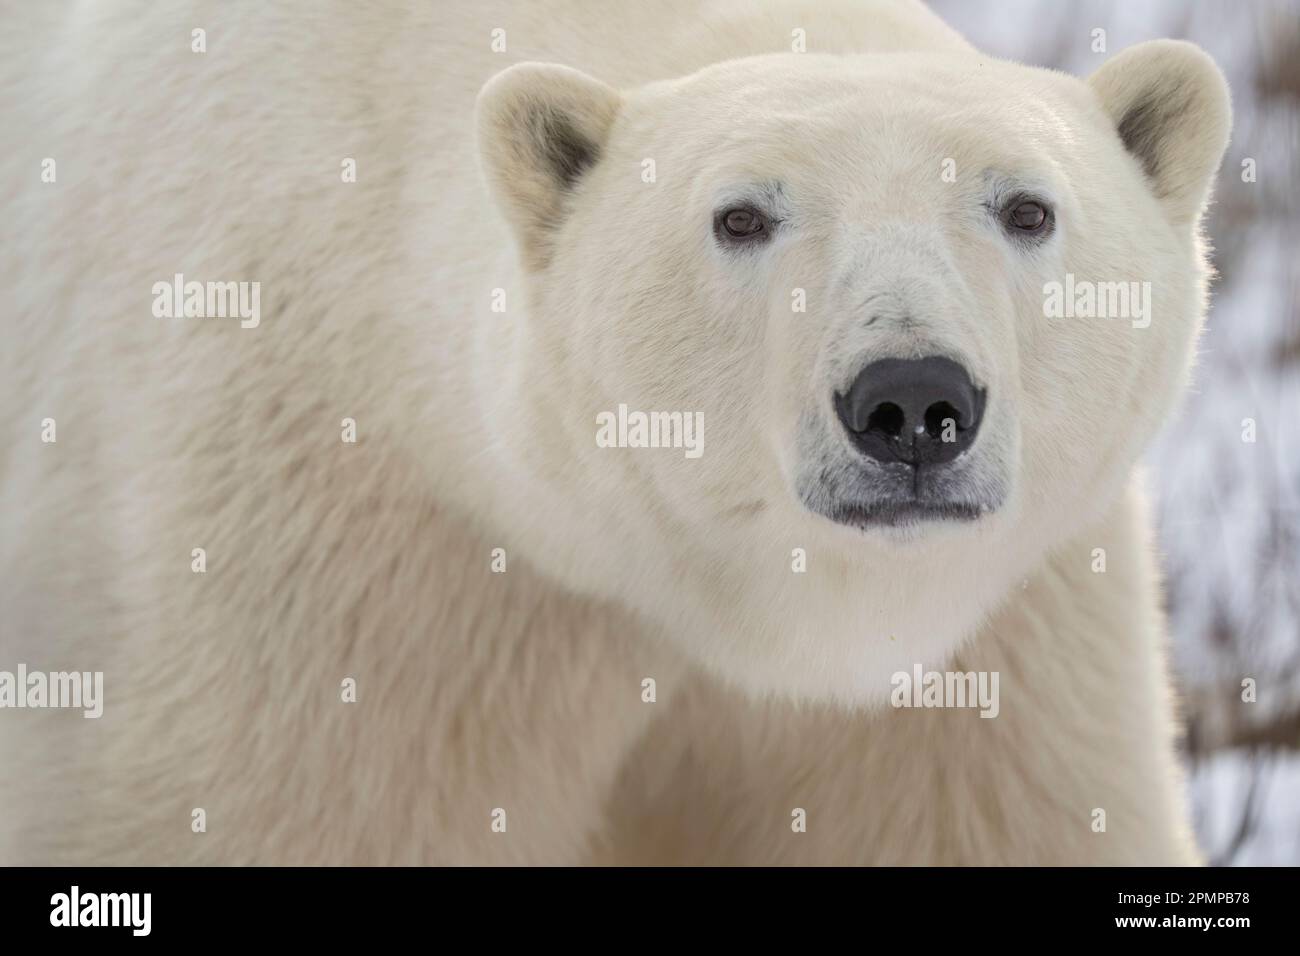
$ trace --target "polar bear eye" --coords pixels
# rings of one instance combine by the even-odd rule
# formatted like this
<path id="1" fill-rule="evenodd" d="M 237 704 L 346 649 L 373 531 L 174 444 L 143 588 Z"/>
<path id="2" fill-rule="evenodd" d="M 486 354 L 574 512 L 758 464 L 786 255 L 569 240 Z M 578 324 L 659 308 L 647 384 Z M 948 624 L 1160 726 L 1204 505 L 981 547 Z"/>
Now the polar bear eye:
<path id="1" fill-rule="evenodd" d="M 733 242 L 747 242 L 762 239 L 770 230 L 770 222 L 764 214 L 750 206 L 738 206 L 725 209 L 716 216 L 714 225 L 716 234 L 721 239 Z"/>
<path id="2" fill-rule="evenodd" d="M 1032 235 L 1042 234 L 1050 230 L 1052 217 L 1049 208 L 1037 200 L 1027 199 L 1017 199 L 1008 204 L 1005 219 L 1006 224 L 1015 231 Z"/>

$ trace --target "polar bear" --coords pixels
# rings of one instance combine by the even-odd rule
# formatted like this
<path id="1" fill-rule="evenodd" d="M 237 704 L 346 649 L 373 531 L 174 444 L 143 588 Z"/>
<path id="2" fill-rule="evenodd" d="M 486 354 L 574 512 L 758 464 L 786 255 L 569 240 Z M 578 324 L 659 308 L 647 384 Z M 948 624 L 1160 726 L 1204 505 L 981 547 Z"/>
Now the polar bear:
<path id="1" fill-rule="evenodd" d="M 1199 223 L 1231 127 L 1227 85 L 1207 56 L 1186 42 L 1146 42 L 1108 59 L 1086 80 L 986 57 L 911 0 L 705 0 L 489 3 L 454 8 L 397 2 L 329 7 L 44 9 L 5 46 L 3 123 L 22 147 L 3 160 L 10 233 L 2 265 L 6 298 L 0 668 L 102 673 L 102 716 L 37 706 L 0 709 L 0 863 L 1192 863 L 1198 860 L 1180 793 L 1156 570 L 1136 460 L 1184 386 L 1206 305 L 1207 268 Z M 996 676 L 994 707 L 911 706 L 910 674 Z M 203 283 L 258 283 L 258 318 L 204 311 Z M 1052 317 L 1045 301 L 1064 284 L 1100 290 L 1071 317 Z M 669 447 L 634 447 L 628 417 L 658 413 Z M 195 308 L 157 306 L 175 276 L 178 302 L 199 282 Z M 1097 306 L 1133 284 L 1120 315 Z M 618 441 L 597 440 L 616 415 Z"/>

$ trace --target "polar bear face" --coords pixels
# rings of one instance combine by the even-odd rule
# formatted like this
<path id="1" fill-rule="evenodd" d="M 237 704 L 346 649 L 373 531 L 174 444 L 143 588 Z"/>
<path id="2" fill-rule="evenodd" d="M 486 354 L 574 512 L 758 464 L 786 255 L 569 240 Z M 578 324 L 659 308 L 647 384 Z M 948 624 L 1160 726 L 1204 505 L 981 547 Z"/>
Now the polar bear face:
<path id="1" fill-rule="evenodd" d="M 722 676 L 755 690 L 862 703 L 885 698 L 893 672 L 942 662 L 1037 564 L 1112 504 L 1184 382 L 1204 310 L 1205 272 L 1197 225 L 1230 128 L 1226 84 L 1206 55 L 1188 44 L 1157 41 L 1116 56 L 1086 83 L 1057 73 L 951 54 L 773 55 L 724 62 L 684 79 L 621 92 L 566 67 L 523 63 L 497 76 L 479 96 L 480 151 L 490 187 L 514 233 L 529 309 L 503 379 L 518 383 L 507 440 L 517 451 L 519 496 L 579 499 L 568 520 L 529 518 L 550 569 L 571 586 L 634 606 Z M 635 416 L 660 411 L 659 447 L 602 447 L 598 432 L 647 443 Z M 676 423 L 697 424 L 693 442 L 670 440 Z"/>

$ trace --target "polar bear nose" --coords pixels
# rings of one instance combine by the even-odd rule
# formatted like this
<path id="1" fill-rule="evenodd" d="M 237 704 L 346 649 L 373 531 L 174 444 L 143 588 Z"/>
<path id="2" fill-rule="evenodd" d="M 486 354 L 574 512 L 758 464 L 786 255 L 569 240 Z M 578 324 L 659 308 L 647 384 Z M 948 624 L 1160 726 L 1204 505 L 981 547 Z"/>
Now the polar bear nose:
<path id="1" fill-rule="evenodd" d="M 863 367 L 846 393 L 834 395 L 836 411 L 856 449 L 879 462 L 902 462 L 912 465 L 949 463 L 971 445 L 979 427 L 985 403 L 985 391 L 977 389 L 965 367 L 946 357 L 934 356 L 917 359 L 882 359 Z"/>

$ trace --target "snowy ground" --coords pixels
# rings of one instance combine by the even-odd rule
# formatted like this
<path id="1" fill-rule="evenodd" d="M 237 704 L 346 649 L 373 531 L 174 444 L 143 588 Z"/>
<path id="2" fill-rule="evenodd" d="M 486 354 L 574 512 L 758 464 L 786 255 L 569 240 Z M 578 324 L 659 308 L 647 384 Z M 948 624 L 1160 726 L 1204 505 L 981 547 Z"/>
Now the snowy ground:
<path id="1" fill-rule="evenodd" d="M 1214 756 L 1192 773 L 1190 783 L 1193 816 L 1203 851 L 1211 863 L 1229 862 L 1233 865 L 1294 866 L 1300 858 L 1300 757 L 1295 755 L 1275 760 L 1265 760 L 1252 769 L 1252 760 L 1240 751 L 1229 750 Z M 1248 800 L 1255 802 L 1249 813 L 1243 812 Z M 1253 822 L 1242 832 L 1242 818 Z"/>

